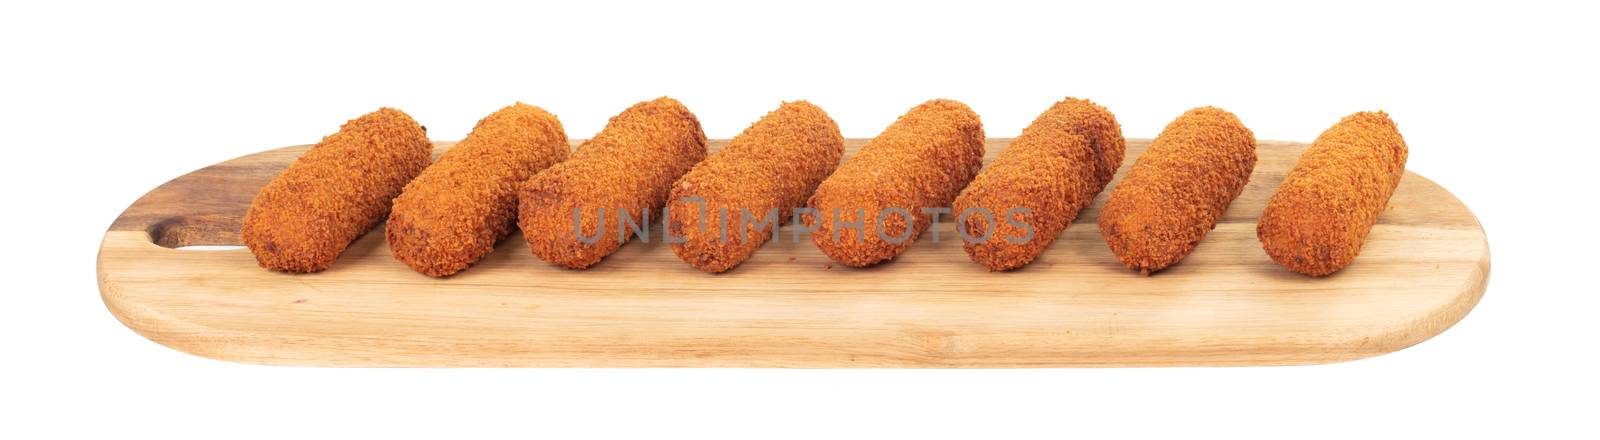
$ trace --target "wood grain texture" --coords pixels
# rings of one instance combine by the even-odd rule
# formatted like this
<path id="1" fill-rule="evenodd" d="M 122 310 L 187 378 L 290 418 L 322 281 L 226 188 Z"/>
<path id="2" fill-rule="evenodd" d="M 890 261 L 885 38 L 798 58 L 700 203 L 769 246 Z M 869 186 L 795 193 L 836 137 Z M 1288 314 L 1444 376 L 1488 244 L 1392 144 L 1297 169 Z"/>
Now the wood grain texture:
<path id="1" fill-rule="evenodd" d="M 901 257 L 877 267 L 856 270 L 832 263 L 803 236 L 796 242 L 789 227 L 742 266 L 722 275 L 707 275 L 679 261 L 661 240 L 659 224 L 648 242 L 636 240 L 588 271 L 561 270 L 534 259 L 519 235 L 508 238 L 484 261 L 452 278 L 433 280 L 391 259 L 380 229 L 363 236 L 325 273 L 294 275 L 260 270 L 248 250 L 179 250 L 193 245 L 238 245 L 239 221 L 257 190 L 308 146 L 288 147 L 230 160 L 180 177 L 139 198 L 106 232 L 98 257 L 99 288 L 107 308 L 127 326 L 154 341 L 198 356 L 249 363 L 330 366 L 756 367 L 1006 367 L 1275 365 L 1338 362 L 1400 350 L 1440 333 L 1466 315 L 1485 291 L 1490 263 L 1485 235 L 1473 214 L 1444 188 L 1408 172 L 1355 263 L 1327 279 L 1303 277 L 1278 266 L 1265 255 L 1255 237 L 1255 218 L 1305 145 L 1263 140 L 1254 177 L 1214 231 L 1183 262 L 1149 278 L 1121 267 L 1097 233 L 1096 223 L 1104 192 L 1034 264 L 1016 272 L 992 273 L 968 260 L 949 220 L 935 226 L 942 241 L 932 242 L 927 235 Z M 1149 140 L 1131 140 L 1123 170 L 1147 148 Z M 990 139 L 987 158 L 993 158 L 1009 140 Z M 866 141 L 849 140 L 847 158 Z"/>

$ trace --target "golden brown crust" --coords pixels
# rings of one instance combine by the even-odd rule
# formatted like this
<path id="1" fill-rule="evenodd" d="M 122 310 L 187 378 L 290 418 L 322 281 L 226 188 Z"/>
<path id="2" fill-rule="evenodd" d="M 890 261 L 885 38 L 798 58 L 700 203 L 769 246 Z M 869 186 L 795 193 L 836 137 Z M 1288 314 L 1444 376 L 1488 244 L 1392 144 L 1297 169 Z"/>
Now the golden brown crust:
<path id="1" fill-rule="evenodd" d="M 481 119 L 471 133 L 413 180 L 396 200 L 385 230 L 393 257 L 418 272 L 437 277 L 449 276 L 465 269 L 493 250 L 496 243 L 508 235 L 515 220 L 517 191 L 522 183 L 540 171 L 568 157 L 570 147 L 559 120 L 553 115 L 535 106 L 516 102 Z"/>
<path id="2" fill-rule="evenodd" d="M 1104 187 L 1121 163 L 1126 148 L 1119 124 L 1108 110 L 1087 100 L 1067 98 L 1046 110 L 962 191 L 952 209 L 957 219 L 964 212 L 971 212 L 957 226 L 969 237 L 982 237 L 981 241 L 967 239 L 962 246 L 972 260 L 994 271 L 1014 269 L 1026 265 L 1043 252 Z M 989 228 L 991 219 L 996 228 Z"/>
<path id="3" fill-rule="evenodd" d="M 242 222 L 241 237 L 263 268 L 292 272 L 314 272 L 327 269 L 349 244 L 376 225 L 389 212 L 392 200 L 410 180 L 420 173 L 431 161 L 432 143 L 427 139 L 425 130 L 406 114 L 396 109 L 383 108 L 345 123 L 337 133 L 325 137 L 264 187 L 253 201 Z"/>
<path id="4" fill-rule="evenodd" d="M 1243 190 L 1254 168 L 1256 160 L 1254 135 L 1234 114 L 1212 107 L 1202 107 L 1187 111 L 1169 124 L 1138 159 L 1114 190 L 1100 213 L 1100 231 L 1108 246 L 1124 265 L 1147 274 L 1169 267 L 1188 255 L 1220 219 L 1228 206 Z"/>
<path id="5" fill-rule="evenodd" d="M 634 105 L 611 119 L 603 130 L 578 148 L 569 160 L 556 164 L 525 183 L 519 193 L 519 224 L 535 256 L 550 263 L 573 269 L 587 268 L 614 252 L 633 236 L 618 237 L 620 210 L 625 210 L 632 223 L 646 228 L 645 215 L 652 221 L 658 218 L 672 184 L 706 156 L 706 138 L 696 117 L 678 101 L 664 97 Z M 595 237 L 589 244 L 580 239 L 574 229 L 574 211 L 578 209 L 580 229 L 584 237 Z M 602 209 L 604 213 L 604 225 L 598 215 Z"/>
<path id="6" fill-rule="evenodd" d="M 1258 222 L 1258 237 L 1269 256 L 1292 271 L 1311 276 L 1325 276 L 1344 268 L 1358 255 L 1368 234 L 1403 176 L 1408 149 L 1394 122 L 1384 112 L 1355 112 L 1322 133 L 1306 150 L 1267 204 Z"/>
<path id="7" fill-rule="evenodd" d="M 965 105 L 954 100 L 935 99 L 914 107 L 873 139 L 820 185 L 808 202 L 817 212 L 803 215 L 804 223 L 813 230 L 813 243 L 833 260 L 855 267 L 864 267 L 890 259 L 905 251 L 930 226 L 932 215 L 922 209 L 947 207 L 979 170 L 984 150 L 984 135 L 979 117 Z M 881 235 L 878 219 L 882 217 Z M 913 221 L 906 222 L 907 213 Z"/>
<path id="8" fill-rule="evenodd" d="M 743 262 L 769 239 L 775 229 L 791 217 L 793 208 L 799 206 L 838 165 L 843 154 L 844 140 L 835 122 L 820 108 L 805 101 L 796 101 L 783 104 L 744 130 L 717 153 L 707 158 L 676 182 L 668 199 L 668 231 L 683 242 L 673 244 L 673 251 L 682 260 L 703 271 L 714 273 L 726 271 Z M 774 210 L 777 216 L 769 221 L 766 214 Z M 746 227 L 746 212 L 751 220 Z"/>

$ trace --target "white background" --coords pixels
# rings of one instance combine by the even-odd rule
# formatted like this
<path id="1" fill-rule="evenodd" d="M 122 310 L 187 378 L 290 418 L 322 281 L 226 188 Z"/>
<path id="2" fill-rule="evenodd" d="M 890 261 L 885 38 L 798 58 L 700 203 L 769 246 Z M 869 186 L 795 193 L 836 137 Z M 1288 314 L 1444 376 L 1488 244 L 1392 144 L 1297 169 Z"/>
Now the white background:
<path id="1" fill-rule="evenodd" d="M 1307 437 L 1485 436 L 1596 437 L 1596 289 L 1593 285 L 1597 130 L 1596 13 L 1584 7 L 1519 2 L 1412 6 L 1385 3 L 1060 5 L 1040 8 L 975 2 L 878 5 L 865 2 L 699 5 L 668 1 L 634 5 L 600 5 L 571 1 L 558 4 L 254 4 L 41 3 L 0 5 L 0 126 L 3 130 L 4 283 L 0 315 L 0 437 L 136 437 L 511 436 L 653 438 L 833 438 L 1134 436 Z M 1409 168 L 1449 188 L 1479 215 L 1494 254 L 1491 282 L 1482 303 L 1456 327 L 1418 346 L 1368 360 L 1311 367 L 1058 370 L 412 370 L 261 367 L 207 360 L 160 347 L 124 328 L 102 306 L 94 280 L 96 250 L 104 229 L 136 197 L 172 177 L 219 161 L 279 146 L 314 142 L 346 120 L 382 105 L 402 108 L 426 125 L 435 139 L 459 139 L 482 116 L 517 99 L 552 110 L 575 138 L 588 137 L 626 105 L 662 95 L 677 97 L 698 114 L 710 137 L 729 137 L 782 100 L 807 99 L 827 109 L 849 137 L 871 137 L 913 104 L 938 96 L 964 100 L 982 116 L 989 136 L 1011 137 L 1051 103 L 1065 96 L 1089 97 L 1114 111 L 1129 137 L 1153 137 L 1172 117 L 1193 106 L 1216 105 L 1236 113 L 1262 139 L 1309 141 L 1344 114 L 1377 108 L 1391 112 L 1411 146 Z"/>

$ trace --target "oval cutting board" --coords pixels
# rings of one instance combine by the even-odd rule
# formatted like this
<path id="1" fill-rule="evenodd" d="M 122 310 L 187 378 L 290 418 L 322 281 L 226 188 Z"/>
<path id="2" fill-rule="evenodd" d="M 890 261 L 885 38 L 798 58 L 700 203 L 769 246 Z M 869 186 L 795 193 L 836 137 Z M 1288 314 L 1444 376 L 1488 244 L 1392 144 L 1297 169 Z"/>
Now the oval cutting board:
<path id="1" fill-rule="evenodd" d="M 1490 263 L 1485 235 L 1473 214 L 1445 189 L 1416 174 L 1407 173 L 1355 264 L 1328 278 L 1311 278 L 1292 273 L 1268 259 L 1255 237 L 1256 215 L 1306 145 L 1263 140 L 1253 178 L 1220 223 L 1185 261 L 1149 278 L 1120 266 L 1097 233 L 1097 215 L 1105 193 L 1033 264 L 1015 272 L 991 273 L 967 259 L 950 221 L 938 224 L 943 241 L 923 239 L 901 257 L 873 268 L 855 269 L 833 264 L 803 236 L 794 242 L 789 227 L 745 264 L 724 275 L 705 275 L 678 260 L 655 229 L 652 242 L 635 241 L 588 271 L 554 268 L 532 257 L 520 235 L 512 235 L 485 260 L 452 278 L 433 280 L 391 259 L 380 227 L 354 243 L 327 272 L 297 275 L 262 270 L 247 249 L 197 250 L 176 248 L 203 245 L 238 245 L 239 221 L 258 189 L 308 147 L 288 147 L 230 160 L 177 178 L 153 190 L 129 207 L 107 231 L 98 254 L 98 279 L 107 308 L 129 328 L 163 345 L 208 358 L 263 364 L 335 366 L 760 367 L 1007 367 L 1273 365 L 1327 363 L 1378 355 L 1411 346 L 1443 331 L 1467 314 L 1485 291 Z M 1150 142 L 1131 140 L 1123 172 Z M 1009 141 L 991 138 L 986 146 L 991 160 Z M 866 141 L 849 140 L 847 158 Z"/>

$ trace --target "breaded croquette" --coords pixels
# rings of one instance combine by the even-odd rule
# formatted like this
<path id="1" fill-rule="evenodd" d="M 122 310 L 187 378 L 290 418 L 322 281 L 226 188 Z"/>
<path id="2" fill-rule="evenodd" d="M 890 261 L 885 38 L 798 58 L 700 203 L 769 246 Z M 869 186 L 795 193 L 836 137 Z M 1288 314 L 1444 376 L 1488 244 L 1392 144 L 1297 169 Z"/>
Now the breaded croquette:
<path id="1" fill-rule="evenodd" d="M 822 109 L 804 100 L 783 104 L 743 131 L 718 152 L 699 164 L 677 181 L 668 200 L 668 231 L 684 241 L 673 244 L 673 251 L 682 260 L 705 272 L 717 273 L 726 271 L 743 262 L 776 233 L 777 228 L 791 217 L 793 208 L 799 206 L 838 165 L 843 154 L 843 138 L 837 125 Z"/>
<path id="2" fill-rule="evenodd" d="M 395 201 L 385 230 L 393 257 L 420 273 L 437 277 L 449 276 L 465 269 L 494 250 L 494 245 L 508 235 L 515 221 L 517 192 L 522 183 L 540 171 L 568 157 L 570 147 L 560 122 L 555 116 L 535 106 L 518 103 L 493 113 L 479 121 L 473 131 L 409 184 Z"/>
<path id="3" fill-rule="evenodd" d="M 672 184 L 706 156 L 706 138 L 696 117 L 678 101 L 664 97 L 634 105 L 611 119 L 603 130 L 578 148 L 569 160 L 555 165 L 525 182 L 519 193 L 519 224 L 535 256 L 547 262 L 572 269 L 582 269 L 594 265 L 632 238 L 624 228 L 649 228 L 650 219 L 658 217 L 648 213 L 662 209 Z"/>
<path id="4" fill-rule="evenodd" d="M 242 221 L 241 238 L 263 268 L 292 272 L 315 272 L 327 269 L 350 243 L 372 228 L 389 213 L 392 201 L 407 183 L 429 165 L 433 145 L 427 138 L 425 129 L 402 111 L 383 108 L 345 123 L 337 133 L 327 136 L 297 159 L 258 193 Z"/>
<path id="5" fill-rule="evenodd" d="M 1320 135 L 1307 149 L 1267 203 L 1258 223 L 1258 237 L 1269 257 L 1293 271 L 1310 276 L 1325 276 L 1338 271 L 1352 262 L 1360 251 L 1368 234 L 1404 175 L 1408 149 L 1395 124 L 1385 112 L 1357 112 L 1346 117 Z"/>
<path id="6" fill-rule="evenodd" d="M 813 243 L 833 260 L 855 267 L 864 267 L 894 258 L 905 251 L 932 223 L 933 209 L 947 209 L 956 196 L 978 172 L 982 164 L 985 137 L 979 117 L 965 105 L 954 100 L 935 99 L 914 107 L 873 139 L 821 184 L 808 202 L 815 211 L 803 215 L 805 225 L 812 230 Z"/>
<path id="7" fill-rule="evenodd" d="M 1112 192 L 1099 217 L 1100 231 L 1108 246 L 1125 266 L 1147 274 L 1169 267 L 1187 256 L 1217 223 L 1231 202 L 1241 193 L 1253 170 L 1256 160 L 1254 135 L 1234 114 L 1212 107 L 1190 109 L 1168 124 L 1134 164 Z"/>
<path id="8" fill-rule="evenodd" d="M 957 227 L 964 229 L 964 237 L 981 238 L 965 240 L 963 247 L 972 260 L 994 271 L 1014 269 L 1028 264 L 1047 248 L 1107 184 L 1123 161 L 1125 141 L 1115 117 L 1104 108 L 1086 100 L 1068 98 L 1055 104 L 1044 112 L 963 190 L 952 208 L 957 215 L 967 213 Z"/>

